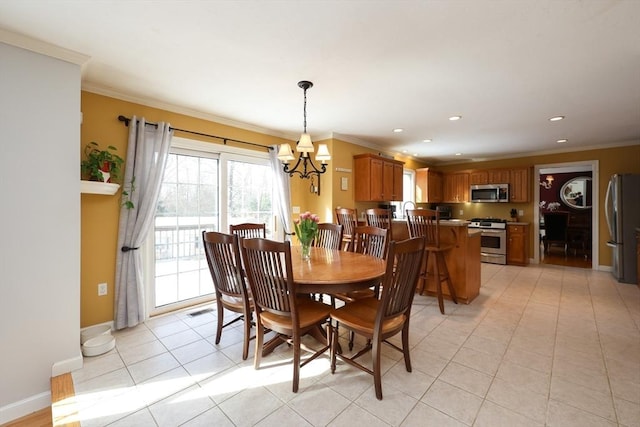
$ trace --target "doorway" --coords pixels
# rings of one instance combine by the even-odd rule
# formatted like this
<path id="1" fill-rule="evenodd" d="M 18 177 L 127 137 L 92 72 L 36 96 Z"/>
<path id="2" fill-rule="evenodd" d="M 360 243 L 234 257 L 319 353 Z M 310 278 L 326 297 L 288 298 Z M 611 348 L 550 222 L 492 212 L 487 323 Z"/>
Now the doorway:
<path id="1" fill-rule="evenodd" d="M 536 165 L 534 169 L 534 178 L 537 183 L 534 192 L 534 263 L 544 263 L 596 269 L 599 262 L 598 233 L 598 223 L 597 218 L 599 195 L 598 188 L 598 180 L 599 172 L 597 159 L 591 161 Z M 545 231 L 543 221 L 543 213 L 552 211 L 567 211 L 574 222 L 568 237 L 566 254 L 563 247 L 544 250 L 543 238 Z M 588 185 L 590 196 L 588 200 L 590 206 L 586 205 L 586 200 L 580 185 L 584 186 Z"/>

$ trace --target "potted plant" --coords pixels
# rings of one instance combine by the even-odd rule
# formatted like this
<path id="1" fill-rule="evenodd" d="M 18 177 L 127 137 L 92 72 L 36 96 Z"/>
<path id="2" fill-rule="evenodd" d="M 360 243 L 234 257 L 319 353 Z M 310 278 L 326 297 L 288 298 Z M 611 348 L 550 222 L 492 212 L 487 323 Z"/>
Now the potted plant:
<path id="1" fill-rule="evenodd" d="M 109 182 L 120 179 L 121 170 L 124 164 L 124 160 L 116 154 L 117 148 L 110 145 L 105 150 L 101 150 L 97 142 L 91 142 L 85 146 L 84 152 L 85 158 L 81 163 L 81 171 L 82 175 L 93 181 Z"/>

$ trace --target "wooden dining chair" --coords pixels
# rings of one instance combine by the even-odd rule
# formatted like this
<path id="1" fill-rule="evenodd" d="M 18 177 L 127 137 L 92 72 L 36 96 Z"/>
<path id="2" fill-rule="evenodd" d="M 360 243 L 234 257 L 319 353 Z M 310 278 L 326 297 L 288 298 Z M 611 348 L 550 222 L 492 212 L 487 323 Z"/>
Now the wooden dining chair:
<path id="1" fill-rule="evenodd" d="M 343 237 L 343 226 L 341 225 L 330 223 L 319 223 L 317 234 L 311 245 L 317 247 L 322 247 L 328 249 L 341 249 Z"/>
<path id="2" fill-rule="evenodd" d="M 230 225 L 229 228 L 231 234 L 236 234 L 242 238 L 266 238 L 266 225 L 263 223 L 239 223 L 241 224 Z"/>
<path id="3" fill-rule="evenodd" d="M 301 362 L 301 336 L 315 328 L 321 328 L 323 323 L 327 322 L 332 308 L 327 305 L 297 294 L 293 277 L 290 242 L 280 242 L 259 238 L 243 239 L 241 243 L 241 252 L 250 288 L 253 295 L 257 327 L 254 366 L 258 370 L 261 362 L 264 342 L 264 331 L 262 326 L 278 333 L 274 340 L 283 340 L 293 347 L 293 392 L 297 392 L 299 385 L 299 376 L 300 368 L 324 353 L 329 347 L 329 336 L 326 344 L 316 351 L 305 346 L 303 349 L 312 353 L 310 357 Z"/>
<path id="4" fill-rule="evenodd" d="M 388 237 L 389 233 L 388 229 L 371 226 L 357 226 L 354 230 L 352 246 L 352 251 L 354 252 L 372 256 L 382 259 L 386 259 L 389 241 Z M 335 308 L 335 299 L 341 300 L 345 303 L 350 303 L 360 299 L 373 297 L 378 298 L 381 284 L 377 284 L 371 288 L 356 290 L 343 293 L 336 293 L 331 296 L 331 304 Z M 354 334 L 350 333 L 349 348 L 351 350 L 354 344 Z"/>
<path id="5" fill-rule="evenodd" d="M 436 291 L 440 312 L 444 315 L 444 305 L 442 289 L 442 282 L 446 282 L 451 299 L 457 304 L 457 298 L 454 287 L 452 283 L 445 259 L 445 253 L 453 248 L 453 245 L 444 245 L 440 241 L 439 211 L 428 209 L 419 209 L 415 210 L 406 210 L 406 216 L 407 224 L 410 237 L 426 237 L 426 256 L 420 278 L 422 285 L 419 292 L 422 294 L 426 288 L 429 277 L 430 266 L 433 267 L 431 276 L 435 282 Z"/>
<path id="6" fill-rule="evenodd" d="M 376 398 L 382 400 L 381 365 L 382 344 L 385 343 L 403 353 L 407 373 L 412 371 L 410 358 L 409 337 L 409 328 L 411 308 L 417 282 L 420 274 L 422 262 L 425 252 L 425 237 L 419 237 L 389 244 L 388 259 L 387 269 L 384 277 L 381 298 L 366 298 L 348 304 L 331 312 L 331 318 L 336 324 L 331 326 L 331 372 L 335 374 L 337 358 L 374 376 Z M 338 325 L 365 337 L 367 341 L 363 349 L 349 357 L 338 352 Z M 372 350 L 372 369 L 368 368 L 356 361 L 359 357 Z M 387 340 L 401 332 L 401 348 Z"/>
<path id="7" fill-rule="evenodd" d="M 389 230 L 389 239 L 392 240 L 392 231 L 391 233 L 393 216 L 391 209 L 372 208 L 365 211 L 366 225 L 387 229 Z"/>
<path id="8" fill-rule="evenodd" d="M 343 226 L 343 250 L 351 250 L 351 245 L 354 229 L 358 224 L 357 213 L 357 209 L 345 208 L 335 208 L 336 219 L 337 223 Z"/>
<path id="9" fill-rule="evenodd" d="M 217 315 L 217 326 L 215 343 L 219 345 L 223 328 L 244 319 L 244 331 L 242 360 L 247 360 L 248 354 L 252 318 L 253 302 L 247 288 L 242 267 L 237 235 L 203 231 L 202 236 L 206 258 L 213 281 L 216 295 Z M 224 325 L 224 309 L 241 314 Z"/>

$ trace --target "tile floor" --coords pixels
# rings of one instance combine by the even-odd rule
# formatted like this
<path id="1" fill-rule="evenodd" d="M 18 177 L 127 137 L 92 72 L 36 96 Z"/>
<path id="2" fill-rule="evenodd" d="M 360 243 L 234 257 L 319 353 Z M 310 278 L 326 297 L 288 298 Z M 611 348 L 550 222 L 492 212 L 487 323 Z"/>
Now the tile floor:
<path id="1" fill-rule="evenodd" d="M 412 373 L 406 373 L 400 353 L 387 347 L 383 354 L 383 401 L 376 401 L 371 376 L 341 363 L 333 376 L 329 371 L 328 358 L 319 358 L 303 368 L 299 393 L 291 393 L 290 349 L 283 345 L 264 360 L 266 368 L 254 371 L 252 359 L 241 362 L 241 329 L 225 329 L 221 345 L 214 345 L 215 312 L 192 317 L 183 312 L 157 317 L 133 329 L 117 332 L 117 348 L 102 356 L 85 359 L 85 366 L 73 374 L 82 426 L 306 426 L 554 426 L 640 426 L 640 291 L 637 286 L 616 283 L 609 273 L 565 267 L 534 265 L 523 267 L 482 264 L 482 294 L 469 305 L 446 304 L 446 315 L 440 315 L 434 298 L 416 296 L 411 322 Z"/>

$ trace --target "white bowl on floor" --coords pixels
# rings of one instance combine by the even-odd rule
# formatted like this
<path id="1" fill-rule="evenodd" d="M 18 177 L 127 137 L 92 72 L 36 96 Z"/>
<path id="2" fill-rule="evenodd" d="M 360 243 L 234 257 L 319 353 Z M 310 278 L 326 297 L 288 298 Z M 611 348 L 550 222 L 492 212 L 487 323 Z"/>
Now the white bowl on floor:
<path id="1" fill-rule="evenodd" d="M 88 340 L 95 337 L 102 335 L 111 335 L 111 327 L 108 325 L 97 325 L 85 329 L 81 331 L 81 344 L 84 344 Z"/>
<path id="2" fill-rule="evenodd" d="M 82 352 L 84 356 L 95 356 L 103 354 L 109 351 L 115 347 L 115 337 L 109 334 L 107 335 L 100 335 L 96 337 L 90 339 L 85 342 L 82 346 Z"/>

